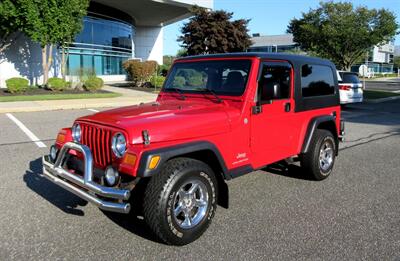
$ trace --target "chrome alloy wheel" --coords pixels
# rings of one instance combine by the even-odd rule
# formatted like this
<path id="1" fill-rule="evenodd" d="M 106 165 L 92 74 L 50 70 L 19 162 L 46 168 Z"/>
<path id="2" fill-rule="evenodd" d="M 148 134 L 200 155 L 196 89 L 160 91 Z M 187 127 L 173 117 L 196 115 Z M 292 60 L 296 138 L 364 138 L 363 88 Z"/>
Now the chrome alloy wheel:
<path id="1" fill-rule="evenodd" d="M 320 150 L 319 159 L 320 168 L 325 172 L 329 170 L 329 169 L 332 165 L 333 161 L 334 154 L 333 156 L 334 151 L 332 142 L 329 140 L 325 140 L 322 145 Z"/>
<path id="2" fill-rule="evenodd" d="M 174 215 L 175 220 L 179 226 L 183 229 L 190 229 L 196 226 L 202 221 L 206 214 L 209 203 L 209 199 L 208 192 L 206 185 L 202 182 L 198 180 L 193 180 L 183 184 L 176 194 L 174 202 Z"/>

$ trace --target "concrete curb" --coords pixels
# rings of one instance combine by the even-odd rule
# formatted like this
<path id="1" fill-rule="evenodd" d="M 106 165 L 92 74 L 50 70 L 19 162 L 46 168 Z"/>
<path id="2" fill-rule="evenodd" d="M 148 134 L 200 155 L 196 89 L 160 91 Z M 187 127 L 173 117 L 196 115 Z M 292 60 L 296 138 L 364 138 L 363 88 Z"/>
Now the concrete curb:
<path id="1" fill-rule="evenodd" d="M 27 112 L 62 110 L 82 109 L 99 108 L 120 107 L 134 105 L 144 102 L 151 102 L 156 100 L 157 94 L 150 93 L 123 88 L 113 87 L 106 84 L 102 89 L 112 92 L 121 94 L 121 96 L 112 98 L 75 99 L 61 100 L 24 101 L 12 102 L 0 102 L 0 113 Z"/>
<path id="2" fill-rule="evenodd" d="M 31 107 L 26 107 L 4 108 L 0 108 L 0 113 L 4 113 L 25 112 L 34 112 L 43 111 L 66 110 L 80 109 L 97 108 L 104 108 L 121 107 L 139 104 L 139 103 L 144 102 L 150 102 L 156 100 L 154 99 L 150 99 L 152 100 L 148 100 L 129 102 L 117 102 L 101 103 L 79 104 L 68 104 L 58 105 Z"/>
<path id="3" fill-rule="evenodd" d="M 400 99 L 400 96 L 392 96 L 394 97 L 390 97 L 378 99 L 368 99 L 370 100 L 366 99 L 365 102 L 368 103 L 380 103 L 388 101 L 396 100 Z"/>
<path id="4" fill-rule="evenodd" d="M 103 98 L 99 99 L 81 100 L 59 100 L 51 101 L 29 102 L 8 102 L 0 105 L 4 106 L 0 108 L 0 113 L 27 112 L 47 111 L 58 110 L 86 109 L 91 108 L 97 108 L 120 107 L 134 105 L 144 102 L 144 103 L 149 102 L 155 101 L 157 96 L 151 97 L 120 97 L 108 99 L 104 100 Z"/>

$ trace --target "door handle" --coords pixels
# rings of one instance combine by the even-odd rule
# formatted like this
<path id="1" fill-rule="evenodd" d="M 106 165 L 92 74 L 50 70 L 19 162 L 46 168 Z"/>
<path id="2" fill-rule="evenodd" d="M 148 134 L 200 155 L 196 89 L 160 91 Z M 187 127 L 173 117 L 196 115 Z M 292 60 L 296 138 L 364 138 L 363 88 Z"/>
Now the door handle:
<path id="1" fill-rule="evenodd" d="M 285 109 L 285 112 L 290 112 L 291 108 L 291 104 L 292 103 L 289 102 L 285 103 L 285 107 L 284 105 Z"/>

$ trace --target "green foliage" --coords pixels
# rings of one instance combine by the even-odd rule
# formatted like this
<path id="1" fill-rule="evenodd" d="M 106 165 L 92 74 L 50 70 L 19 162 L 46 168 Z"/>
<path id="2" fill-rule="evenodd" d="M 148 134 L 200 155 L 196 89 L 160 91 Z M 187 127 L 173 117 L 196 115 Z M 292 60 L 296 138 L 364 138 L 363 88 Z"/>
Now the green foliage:
<path id="1" fill-rule="evenodd" d="M 158 88 L 158 87 L 162 87 L 164 83 L 165 79 L 165 77 L 163 76 L 153 76 L 150 78 L 150 82 L 152 86 Z"/>
<path id="2" fill-rule="evenodd" d="M 87 13 L 87 9 L 89 4 L 89 0 L 22 0 L 17 1 L 23 3 L 21 6 L 21 15 L 25 16 L 27 21 L 23 32 L 34 41 L 39 43 L 43 47 L 49 44 L 57 44 L 64 45 L 64 43 L 72 41 L 75 35 L 81 31 L 82 27 L 82 19 Z"/>
<path id="3" fill-rule="evenodd" d="M 141 86 L 147 82 L 149 82 L 151 77 L 156 73 L 157 67 L 157 62 L 153 61 L 148 61 L 142 62 L 138 60 L 129 60 L 123 63 L 123 68 L 127 71 L 129 78 L 133 81 L 135 85 L 140 87 Z"/>
<path id="4" fill-rule="evenodd" d="M 191 10 L 194 15 L 181 29 L 182 36 L 178 37 L 178 41 L 182 42 L 182 47 L 186 49 L 188 55 L 208 54 L 234 52 L 241 52 L 246 50 L 251 44 L 251 42 L 247 27 L 249 20 L 242 19 L 232 21 L 233 13 L 227 12 L 222 10 L 212 11 L 200 7 L 196 7 Z"/>
<path id="5" fill-rule="evenodd" d="M 91 77 L 95 77 L 97 76 L 95 70 L 91 68 L 79 68 L 70 73 L 70 75 L 77 76 L 80 82 L 83 83 L 88 79 Z"/>
<path id="6" fill-rule="evenodd" d="M 395 15 L 386 9 L 368 9 L 362 6 L 354 8 L 352 3 L 348 2 L 321 2 L 319 7 L 303 14 L 302 18 L 298 19 L 292 19 L 288 27 L 287 32 L 293 34 L 295 42 L 305 51 L 314 53 L 320 56 L 331 60 L 341 69 L 349 70 L 356 60 L 367 53 L 372 47 L 381 43 L 391 40 L 395 35 L 398 28 Z"/>
<path id="7" fill-rule="evenodd" d="M 396 56 L 395 58 L 394 56 L 394 67 L 395 69 L 400 68 L 400 56 Z"/>
<path id="8" fill-rule="evenodd" d="M 184 77 L 180 76 L 176 76 L 174 79 L 173 84 L 172 83 L 173 88 L 181 88 L 185 86 L 186 81 Z"/>
<path id="9" fill-rule="evenodd" d="M 163 58 L 163 65 L 167 66 L 171 66 L 176 57 L 171 55 L 164 55 Z"/>
<path id="10" fill-rule="evenodd" d="M 87 13 L 87 9 L 89 5 L 89 0 L 19 0 L 15 2 L 20 3 L 19 15 L 25 18 L 25 23 L 21 31 L 32 40 L 40 44 L 42 49 L 42 62 L 44 83 L 47 83 L 48 72 L 52 63 L 52 49 L 54 45 L 64 46 L 71 42 L 75 35 L 81 31 L 83 18 Z"/>
<path id="11" fill-rule="evenodd" d="M 163 77 L 167 76 L 169 69 L 170 71 L 171 65 L 168 65 L 164 64 L 157 67 L 157 74 L 161 76 L 165 76 Z"/>
<path id="12" fill-rule="evenodd" d="M 93 92 L 99 90 L 103 87 L 104 83 L 102 79 L 98 77 L 92 76 L 90 76 L 84 83 L 84 88 L 88 91 Z"/>
<path id="13" fill-rule="evenodd" d="M 19 34 L 18 32 L 24 26 L 25 22 L 25 18 L 19 14 L 19 9 L 20 5 L 18 1 L 6 0 L 2 0 L 0 3 L 0 53 L 2 52 L 15 41 Z"/>
<path id="14" fill-rule="evenodd" d="M 188 51 L 186 50 L 188 49 L 182 48 L 178 50 L 176 56 L 177 57 L 179 58 L 182 57 L 188 56 Z"/>
<path id="15" fill-rule="evenodd" d="M 22 93 L 26 91 L 29 87 L 29 82 L 27 79 L 16 77 L 6 80 L 6 85 L 9 93 Z"/>
<path id="16" fill-rule="evenodd" d="M 66 89 L 68 85 L 68 83 L 63 79 L 55 77 L 49 79 L 46 86 L 47 86 L 47 88 L 53 91 L 62 91 Z"/>

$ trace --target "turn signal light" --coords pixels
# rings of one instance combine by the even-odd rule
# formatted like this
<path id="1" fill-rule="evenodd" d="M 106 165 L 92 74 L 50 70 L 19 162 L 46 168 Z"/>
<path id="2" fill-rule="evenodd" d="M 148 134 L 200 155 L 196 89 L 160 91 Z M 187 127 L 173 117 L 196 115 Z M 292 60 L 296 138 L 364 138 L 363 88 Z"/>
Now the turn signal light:
<path id="1" fill-rule="evenodd" d="M 160 156 L 152 156 L 151 160 L 150 160 L 148 168 L 151 170 L 155 169 L 157 166 L 160 160 Z"/>
<path id="2" fill-rule="evenodd" d="M 59 143 L 63 143 L 65 140 L 65 135 L 63 134 L 58 134 L 57 136 L 57 140 L 55 140 Z"/>
<path id="3" fill-rule="evenodd" d="M 128 153 L 127 153 L 124 158 L 123 163 L 128 164 L 134 166 L 136 162 L 137 158 L 136 155 Z"/>

